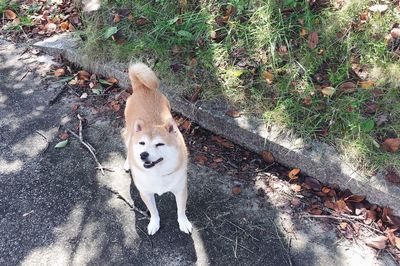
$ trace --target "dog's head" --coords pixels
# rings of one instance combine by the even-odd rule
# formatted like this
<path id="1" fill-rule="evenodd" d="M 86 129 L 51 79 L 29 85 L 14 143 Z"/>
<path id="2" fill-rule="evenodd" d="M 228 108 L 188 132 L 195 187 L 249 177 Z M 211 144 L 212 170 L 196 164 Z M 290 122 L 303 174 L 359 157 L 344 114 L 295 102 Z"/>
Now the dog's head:
<path id="1" fill-rule="evenodd" d="M 129 144 L 129 148 L 131 153 L 131 162 L 138 167 L 145 170 L 158 168 L 164 172 L 172 171 L 178 167 L 183 161 L 183 156 L 184 145 L 174 120 L 171 118 L 163 125 L 146 125 L 143 121 L 139 119 L 134 122 L 131 139 Z"/>

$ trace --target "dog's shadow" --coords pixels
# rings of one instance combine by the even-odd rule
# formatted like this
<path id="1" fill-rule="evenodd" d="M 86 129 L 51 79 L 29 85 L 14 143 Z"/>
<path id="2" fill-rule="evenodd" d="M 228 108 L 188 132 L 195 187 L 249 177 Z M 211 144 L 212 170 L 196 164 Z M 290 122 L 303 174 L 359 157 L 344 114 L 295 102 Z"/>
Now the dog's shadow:
<path id="1" fill-rule="evenodd" d="M 135 213 L 136 224 L 135 222 L 137 232 L 141 239 L 139 246 L 139 256 L 142 257 L 141 261 L 146 264 L 157 265 L 162 265 L 167 258 L 169 263 L 172 262 L 182 265 L 187 265 L 195 263 L 197 258 L 196 253 L 191 235 L 181 232 L 177 220 L 177 214 L 176 203 L 174 195 L 171 192 L 163 194 L 162 196 L 155 195 L 156 202 L 160 217 L 160 228 L 154 235 L 150 236 L 147 233 L 147 227 L 149 220 L 139 213 Z M 144 203 L 140 197 L 139 192 L 133 182 L 132 174 L 130 174 L 131 178 L 130 193 L 135 206 L 141 210 L 146 211 L 149 217 L 151 217 Z"/>

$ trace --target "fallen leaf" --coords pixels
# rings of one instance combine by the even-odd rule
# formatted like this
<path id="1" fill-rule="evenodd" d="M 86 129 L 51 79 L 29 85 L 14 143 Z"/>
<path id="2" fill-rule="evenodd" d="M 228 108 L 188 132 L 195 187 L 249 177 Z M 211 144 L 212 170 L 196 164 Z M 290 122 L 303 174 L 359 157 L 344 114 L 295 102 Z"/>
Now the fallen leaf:
<path id="1" fill-rule="evenodd" d="M 83 80 L 87 81 L 90 80 L 90 76 L 91 76 L 87 71 L 83 70 L 82 70 L 78 72 L 78 76 L 77 74 L 79 80 Z"/>
<path id="2" fill-rule="evenodd" d="M 190 130 L 191 126 L 191 122 L 189 120 L 185 120 L 182 124 L 182 128 L 186 131 Z"/>
<path id="3" fill-rule="evenodd" d="M 378 104 L 374 102 L 366 102 L 363 104 L 365 108 L 364 107 L 364 112 L 368 114 L 375 114 L 378 108 Z"/>
<path id="4" fill-rule="evenodd" d="M 316 179 L 312 177 L 306 177 L 304 181 L 304 185 L 305 184 L 311 189 L 316 192 L 321 191 L 322 187 L 321 183 Z"/>
<path id="5" fill-rule="evenodd" d="M 382 114 L 376 117 L 376 125 L 379 126 L 383 125 L 384 123 L 388 122 L 388 115 L 386 114 Z"/>
<path id="6" fill-rule="evenodd" d="M 272 73 L 268 71 L 264 71 L 263 73 L 263 77 L 267 83 L 268 84 L 272 84 L 273 82 L 274 75 Z"/>
<path id="7" fill-rule="evenodd" d="M 385 176 L 385 179 L 390 182 L 397 185 L 400 185 L 400 177 L 398 173 L 393 169 L 390 169 Z"/>
<path id="8" fill-rule="evenodd" d="M 381 150 L 388 152 L 394 153 L 398 151 L 400 144 L 400 138 L 388 138 L 380 145 Z"/>
<path id="9" fill-rule="evenodd" d="M 236 186 L 232 188 L 232 193 L 235 195 L 239 195 L 241 192 L 241 188 L 237 186 Z"/>
<path id="10" fill-rule="evenodd" d="M 312 103 L 312 97 L 309 95 L 307 96 L 303 99 L 303 104 L 306 106 L 310 106 Z"/>
<path id="11" fill-rule="evenodd" d="M 358 203 L 363 201 L 366 197 L 367 196 L 361 195 L 352 195 L 347 197 L 343 200 L 345 201 L 352 202 L 356 202 Z"/>
<path id="12" fill-rule="evenodd" d="M 111 104 L 111 106 L 114 111 L 114 112 L 118 112 L 120 109 L 120 105 L 119 101 L 112 101 Z"/>
<path id="13" fill-rule="evenodd" d="M 225 114 L 231 117 L 235 118 L 240 117 L 241 113 L 241 112 L 237 110 L 231 109 L 232 110 L 228 110 Z"/>
<path id="14" fill-rule="evenodd" d="M 271 164 L 275 162 L 275 160 L 273 154 L 271 152 L 264 150 L 261 153 L 261 155 L 263 159 L 266 163 Z"/>
<path id="15" fill-rule="evenodd" d="M 225 11 L 225 15 L 227 16 L 231 16 L 235 14 L 236 12 L 236 7 L 232 5 L 228 5 Z"/>
<path id="16" fill-rule="evenodd" d="M 331 87 L 326 87 L 321 90 L 321 91 L 323 95 L 328 97 L 332 96 L 335 92 L 335 88 Z"/>
<path id="17" fill-rule="evenodd" d="M 6 19 L 13 20 L 16 18 L 16 13 L 9 9 L 7 9 L 4 11 L 4 15 Z"/>
<path id="18" fill-rule="evenodd" d="M 346 229 L 348 225 L 347 222 L 340 222 L 339 225 L 339 229 L 341 230 L 345 230 Z"/>
<path id="19" fill-rule="evenodd" d="M 329 193 L 331 189 L 328 187 L 323 187 L 322 190 L 323 193 L 328 194 Z"/>
<path id="20" fill-rule="evenodd" d="M 341 200 L 337 200 L 335 203 L 334 209 L 337 213 L 341 214 L 342 213 L 350 213 L 352 212 L 348 207 L 344 200 L 340 199 Z"/>
<path id="21" fill-rule="evenodd" d="M 395 233 L 398 229 L 396 228 L 394 229 L 387 229 L 385 230 L 386 236 L 387 236 L 389 241 L 392 245 L 396 247 L 400 250 L 400 238 L 395 235 Z"/>
<path id="22" fill-rule="evenodd" d="M 369 8 L 370 11 L 373 12 L 377 12 L 381 13 L 385 12 L 388 8 L 388 5 L 384 4 L 378 4 L 374 5 L 370 7 Z"/>
<path id="23" fill-rule="evenodd" d="M 361 23 L 365 23 L 368 19 L 369 18 L 369 14 L 368 12 L 364 12 L 359 15 L 359 20 L 360 18 Z"/>
<path id="24" fill-rule="evenodd" d="M 324 201 L 324 206 L 330 209 L 334 210 L 335 208 L 335 203 L 333 202 L 331 201 L 333 200 L 327 199 Z"/>
<path id="25" fill-rule="evenodd" d="M 346 93 L 352 93 L 356 91 L 357 89 L 357 85 L 355 83 L 351 82 L 345 82 L 343 83 L 339 86 L 339 88 L 340 90 Z"/>
<path id="26" fill-rule="evenodd" d="M 375 221 L 377 217 L 377 213 L 375 211 L 371 210 L 367 210 L 365 216 L 364 223 L 368 225 Z"/>
<path id="27" fill-rule="evenodd" d="M 203 155 L 198 155 L 200 156 L 196 156 L 194 159 L 195 162 L 201 165 L 204 165 L 208 160 L 208 158 L 207 157 Z"/>
<path id="28" fill-rule="evenodd" d="M 215 141 L 221 145 L 227 148 L 232 148 L 235 146 L 232 143 L 219 136 L 217 136 L 215 135 L 210 138 L 214 141 Z"/>
<path id="29" fill-rule="evenodd" d="M 117 23 L 121 21 L 121 16 L 119 14 L 115 14 L 113 20 L 114 23 Z"/>
<path id="30" fill-rule="evenodd" d="M 308 33 L 308 31 L 304 28 L 303 27 L 300 31 L 300 35 L 301 37 L 305 37 Z"/>
<path id="31" fill-rule="evenodd" d="M 389 239 L 385 236 L 378 236 L 376 237 L 370 238 L 365 240 L 365 244 L 373 248 L 380 250 L 384 249 L 386 246 L 386 241 Z"/>
<path id="32" fill-rule="evenodd" d="M 71 24 L 67 21 L 63 21 L 65 22 L 60 23 L 60 25 L 59 25 L 61 30 L 64 31 L 70 30 L 69 29 L 70 26 L 68 25 Z"/>
<path id="33" fill-rule="evenodd" d="M 69 134 L 66 132 L 62 132 L 59 134 L 59 138 L 62 140 L 65 140 L 69 138 Z"/>
<path id="34" fill-rule="evenodd" d="M 136 20 L 135 23 L 137 26 L 142 26 L 150 23 L 150 21 L 145 18 L 140 18 Z"/>
<path id="35" fill-rule="evenodd" d="M 374 86 L 376 84 L 372 81 L 363 81 L 359 83 L 361 88 L 366 89 L 368 89 Z"/>
<path id="36" fill-rule="evenodd" d="M 308 47 L 311 49 L 313 49 L 317 47 L 319 40 L 318 33 L 316 32 L 312 32 L 309 36 L 308 43 Z"/>
<path id="37" fill-rule="evenodd" d="M 60 69 L 55 70 L 54 75 L 56 77 L 64 76 L 65 74 L 65 70 L 62 68 L 58 68 Z"/>
<path id="38" fill-rule="evenodd" d="M 113 77 L 110 77 L 105 80 L 111 84 L 118 84 L 118 80 L 117 79 Z"/>
<path id="39" fill-rule="evenodd" d="M 54 23 L 47 23 L 45 26 L 45 30 L 48 32 L 52 32 L 56 31 L 57 27 L 58 26 Z"/>
<path id="40" fill-rule="evenodd" d="M 288 177 L 292 180 L 298 179 L 298 176 L 297 176 L 300 172 L 301 170 L 299 168 L 295 168 L 293 169 L 288 173 Z"/>
<path id="41" fill-rule="evenodd" d="M 195 90 L 190 99 L 191 102 L 196 102 L 199 98 L 200 94 L 202 90 L 202 87 L 199 85 L 198 84 L 195 88 Z"/>
<path id="42" fill-rule="evenodd" d="M 308 212 L 313 215 L 321 215 L 322 214 L 322 210 L 319 208 L 312 208 L 314 209 L 310 209 Z"/>
<path id="43" fill-rule="evenodd" d="M 82 99 L 87 99 L 88 95 L 85 91 L 84 93 L 81 93 L 83 94 L 79 97 Z"/>
<path id="44" fill-rule="evenodd" d="M 64 140 L 60 142 L 58 142 L 55 146 L 55 148 L 64 148 L 68 143 L 68 139 L 67 139 L 65 140 Z"/>

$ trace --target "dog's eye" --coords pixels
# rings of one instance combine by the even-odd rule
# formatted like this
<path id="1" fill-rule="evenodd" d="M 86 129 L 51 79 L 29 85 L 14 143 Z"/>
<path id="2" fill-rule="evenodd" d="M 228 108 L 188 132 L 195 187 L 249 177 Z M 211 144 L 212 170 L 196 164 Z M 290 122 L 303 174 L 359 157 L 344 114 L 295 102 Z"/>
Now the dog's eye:
<path id="1" fill-rule="evenodd" d="M 145 142 L 142 141 L 138 143 L 141 145 L 145 145 Z"/>
<path id="2" fill-rule="evenodd" d="M 156 143 L 156 147 L 162 146 L 166 145 L 163 143 L 158 143 L 157 145 Z"/>

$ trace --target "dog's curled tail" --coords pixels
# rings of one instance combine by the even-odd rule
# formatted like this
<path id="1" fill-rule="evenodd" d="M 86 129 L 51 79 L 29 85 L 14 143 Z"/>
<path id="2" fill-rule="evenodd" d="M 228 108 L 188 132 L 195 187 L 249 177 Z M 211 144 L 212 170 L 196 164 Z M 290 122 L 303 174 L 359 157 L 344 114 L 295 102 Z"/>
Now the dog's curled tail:
<path id="1" fill-rule="evenodd" d="M 159 81 L 153 70 L 143 63 L 131 63 L 129 66 L 129 76 L 133 90 L 134 90 L 143 86 L 149 89 L 157 89 L 159 86 Z"/>

